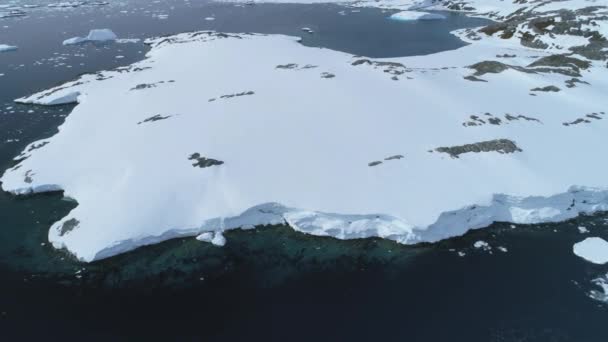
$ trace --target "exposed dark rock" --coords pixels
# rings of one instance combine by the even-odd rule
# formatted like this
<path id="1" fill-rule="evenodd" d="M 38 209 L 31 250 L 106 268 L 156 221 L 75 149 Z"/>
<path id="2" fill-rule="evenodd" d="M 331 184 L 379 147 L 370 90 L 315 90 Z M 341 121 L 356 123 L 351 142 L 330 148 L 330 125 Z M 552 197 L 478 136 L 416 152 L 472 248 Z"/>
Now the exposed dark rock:
<path id="1" fill-rule="evenodd" d="M 372 62 L 368 59 L 360 59 L 351 63 L 351 65 L 356 66 L 364 64 L 372 65 Z"/>
<path id="2" fill-rule="evenodd" d="M 505 64 L 500 62 L 494 61 L 482 61 L 467 67 L 476 70 L 473 76 L 481 76 L 488 73 L 500 73 L 511 68 L 511 66 Z"/>
<path id="3" fill-rule="evenodd" d="M 402 155 L 394 155 L 389 157 L 388 157 L 384 159 L 385 161 L 394 160 L 398 160 L 404 158 L 404 156 Z"/>
<path id="4" fill-rule="evenodd" d="M 382 164 L 382 161 L 374 161 L 367 164 L 369 165 L 367 166 L 371 167 L 376 166 Z"/>
<path id="5" fill-rule="evenodd" d="M 488 82 L 487 80 L 481 79 L 475 76 L 471 75 L 463 77 L 463 78 L 470 81 L 479 82 Z"/>
<path id="6" fill-rule="evenodd" d="M 256 93 L 252 91 L 245 91 L 247 92 L 242 92 L 233 94 L 229 94 L 220 96 L 221 99 L 226 99 L 236 97 L 246 96 L 253 95 Z"/>
<path id="7" fill-rule="evenodd" d="M 80 222 L 77 219 L 73 218 L 64 222 L 61 227 L 59 233 L 60 236 L 64 236 L 66 234 L 72 231 L 76 228 L 77 228 Z"/>
<path id="8" fill-rule="evenodd" d="M 322 72 L 324 73 L 321 73 L 321 78 L 327 78 L 325 79 L 334 78 L 335 76 L 335 75 L 331 73 L 326 72 Z"/>
<path id="9" fill-rule="evenodd" d="M 156 84 L 139 84 L 134 87 L 130 89 L 133 90 L 141 90 L 145 89 L 152 88 L 156 87 Z"/>
<path id="10" fill-rule="evenodd" d="M 495 152 L 504 153 L 508 153 L 521 152 L 522 150 L 517 146 L 515 142 L 507 139 L 498 139 L 494 140 L 486 141 L 476 143 L 457 146 L 447 147 L 441 147 L 434 149 L 438 152 L 445 153 L 449 154 L 452 158 L 459 158 L 460 155 L 466 153 Z"/>
<path id="11" fill-rule="evenodd" d="M 38 144 L 33 144 L 28 148 L 27 152 L 31 152 L 31 151 L 39 149 L 48 144 L 50 143 L 47 141 L 45 141 Z"/>
<path id="12" fill-rule="evenodd" d="M 187 159 L 189 160 L 193 160 L 196 162 L 192 164 L 195 167 L 205 168 L 213 166 L 218 166 L 224 164 L 224 162 L 219 160 L 203 157 L 198 153 L 194 153 Z"/>
<path id="13" fill-rule="evenodd" d="M 591 63 L 568 55 L 562 54 L 554 55 L 543 57 L 530 64 L 529 67 L 545 66 L 554 67 L 574 67 L 582 69 L 586 69 L 590 67 Z"/>
<path id="14" fill-rule="evenodd" d="M 550 46 L 549 45 L 542 41 L 538 39 L 537 38 L 536 40 L 537 36 L 528 32 L 523 32 L 520 38 L 520 44 L 527 47 L 531 48 L 540 49 L 546 49 Z"/>
<path id="15" fill-rule="evenodd" d="M 569 122 L 564 122 L 563 125 L 566 126 L 576 125 L 584 123 L 591 123 L 590 119 L 597 120 L 602 120 L 603 118 L 602 116 L 606 114 L 604 112 L 600 112 L 598 113 L 594 113 L 586 114 L 584 117 L 578 118 L 576 120 Z"/>
<path id="16" fill-rule="evenodd" d="M 597 120 L 601 120 L 603 118 L 601 117 L 596 113 L 590 113 L 592 114 L 587 114 L 586 117 L 592 118 Z"/>
<path id="17" fill-rule="evenodd" d="M 32 177 L 33 175 L 32 170 L 29 170 L 25 172 L 24 182 L 30 184 L 33 182 L 33 178 Z"/>
<path id="18" fill-rule="evenodd" d="M 487 124 L 498 125 L 502 125 L 507 124 L 512 121 L 524 120 L 527 121 L 535 121 L 541 123 L 538 119 L 522 115 L 514 116 L 508 113 L 504 115 L 505 121 L 500 118 L 489 113 L 484 113 L 486 120 L 483 119 L 476 115 L 471 115 L 469 121 L 463 123 L 462 125 L 466 127 L 475 126 L 482 126 Z"/>
<path id="19" fill-rule="evenodd" d="M 571 122 L 567 122 L 563 123 L 564 126 L 577 125 L 577 124 L 586 123 L 590 123 L 591 121 L 581 118 L 579 118 Z"/>
<path id="20" fill-rule="evenodd" d="M 535 118 L 522 115 L 512 116 L 514 115 L 509 114 L 505 114 L 505 118 L 510 121 L 516 121 L 522 119 L 528 121 L 533 121 L 538 122 L 540 123 L 541 121 Z"/>
<path id="21" fill-rule="evenodd" d="M 501 120 L 500 118 L 492 117 L 494 118 L 489 118 L 488 121 L 490 124 L 495 125 L 500 125 L 502 121 Z"/>
<path id="22" fill-rule="evenodd" d="M 589 83 L 585 81 L 581 81 L 581 80 L 577 78 L 573 78 L 569 80 L 566 80 L 565 82 L 567 87 L 570 88 L 576 87 L 576 84 L 585 84 L 589 85 Z"/>
<path id="23" fill-rule="evenodd" d="M 277 69 L 294 69 L 298 67 L 298 64 L 292 63 L 288 63 L 290 64 L 281 65 L 277 65 L 276 68 Z"/>
<path id="24" fill-rule="evenodd" d="M 138 125 L 143 123 L 152 122 L 163 120 L 170 118 L 173 115 L 163 116 L 159 115 L 161 114 L 157 114 L 142 121 L 138 122 Z"/>
<path id="25" fill-rule="evenodd" d="M 551 85 L 540 88 L 542 87 L 538 87 L 531 89 L 531 91 L 535 91 L 550 92 L 558 92 L 562 90 L 560 88 L 556 86 Z"/>
<path id="26" fill-rule="evenodd" d="M 158 86 L 156 85 L 167 83 L 173 83 L 176 81 L 174 80 L 170 80 L 166 81 L 161 81 L 153 83 L 141 84 L 139 84 L 129 90 L 141 90 L 145 89 L 154 88 Z"/>

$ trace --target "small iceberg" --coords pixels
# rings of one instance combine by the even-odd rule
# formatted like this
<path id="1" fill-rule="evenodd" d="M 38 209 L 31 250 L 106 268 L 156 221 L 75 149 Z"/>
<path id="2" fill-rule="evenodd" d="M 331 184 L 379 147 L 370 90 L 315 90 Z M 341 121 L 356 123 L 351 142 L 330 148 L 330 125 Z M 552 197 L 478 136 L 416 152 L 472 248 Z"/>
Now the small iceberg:
<path id="1" fill-rule="evenodd" d="M 63 45 L 73 45 L 85 43 L 90 42 L 105 42 L 116 41 L 117 37 L 115 33 L 109 29 L 94 29 L 89 32 L 88 36 L 84 37 L 75 37 L 68 39 L 63 42 Z"/>
<path id="2" fill-rule="evenodd" d="M 438 20 L 445 19 L 447 18 L 443 15 L 435 13 L 422 12 L 418 11 L 401 11 L 390 16 L 389 18 L 393 20 L 407 21 L 424 20 Z"/>
<path id="3" fill-rule="evenodd" d="M 574 254 L 590 262 L 597 264 L 603 264 L 608 263 L 608 242 L 601 238 L 597 237 L 591 237 L 577 243 L 573 246 L 573 250 Z"/>
<path id="4" fill-rule="evenodd" d="M 0 44 L 0 53 L 5 52 L 13 51 L 17 50 L 17 46 L 8 45 L 4 44 Z"/>

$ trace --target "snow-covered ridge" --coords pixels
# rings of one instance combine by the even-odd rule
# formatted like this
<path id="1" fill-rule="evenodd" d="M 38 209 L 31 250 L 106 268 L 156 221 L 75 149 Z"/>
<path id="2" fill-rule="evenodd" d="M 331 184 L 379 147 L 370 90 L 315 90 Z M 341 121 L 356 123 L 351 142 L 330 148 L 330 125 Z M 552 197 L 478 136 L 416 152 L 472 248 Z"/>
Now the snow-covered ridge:
<path id="1" fill-rule="evenodd" d="M 497 220 L 519 223 L 553 222 L 608 208 L 608 163 L 597 153 L 608 147 L 607 128 L 608 94 L 605 41 L 590 31 L 565 29 L 585 22 L 601 31 L 607 23 L 602 10 L 557 13 L 550 8 L 548 21 L 537 21 L 546 14 L 526 14 L 516 23 L 454 33 L 472 44 L 459 49 L 426 56 L 374 60 L 333 51 L 302 46 L 291 36 L 195 32 L 147 40 L 152 48 L 145 60 L 129 67 L 84 76 L 60 86 L 17 100 L 22 103 L 49 104 L 79 102 L 55 137 L 31 144 L 18 158 L 23 161 L 2 175 L 3 189 L 18 194 L 62 189 L 80 205 L 50 228 L 49 240 L 87 261 L 108 257 L 141 246 L 180 236 L 195 236 L 221 245 L 224 230 L 285 223 L 303 233 L 347 239 L 377 236 L 405 243 L 432 242 L 486 226 Z M 515 11 L 526 6 L 514 3 Z"/>

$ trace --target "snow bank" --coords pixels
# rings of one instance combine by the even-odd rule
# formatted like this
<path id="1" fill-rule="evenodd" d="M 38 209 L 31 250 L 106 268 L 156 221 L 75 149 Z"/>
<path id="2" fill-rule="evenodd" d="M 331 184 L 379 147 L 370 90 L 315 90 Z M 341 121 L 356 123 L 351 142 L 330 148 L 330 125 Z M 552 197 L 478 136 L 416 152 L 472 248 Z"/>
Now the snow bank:
<path id="1" fill-rule="evenodd" d="M 447 18 L 443 15 L 435 13 L 431 13 L 415 11 L 401 11 L 390 16 L 389 18 L 395 20 L 405 21 L 426 20 L 435 20 L 443 19 Z"/>
<path id="2" fill-rule="evenodd" d="M 90 31 L 86 37 L 75 37 L 68 39 L 63 42 L 63 45 L 73 45 L 80 44 L 88 42 L 108 42 L 117 40 L 116 34 L 112 31 L 108 29 L 95 29 Z"/>
<path id="3" fill-rule="evenodd" d="M 201 234 L 196 237 L 197 240 L 211 243 L 216 246 L 224 246 L 226 242 L 226 240 L 222 233 L 223 232 L 206 232 L 202 234 Z"/>
<path id="4" fill-rule="evenodd" d="M 591 237 L 577 243 L 573 246 L 573 252 L 578 256 L 590 262 L 597 264 L 603 264 L 608 263 L 608 242 L 598 237 Z"/>
<path id="5" fill-rule="evenodd" d="M 17 46 L 13 46 L 4 44 L 0 44 L 0 53 L 5 52 L 13 51 L 17 50 Z"/>

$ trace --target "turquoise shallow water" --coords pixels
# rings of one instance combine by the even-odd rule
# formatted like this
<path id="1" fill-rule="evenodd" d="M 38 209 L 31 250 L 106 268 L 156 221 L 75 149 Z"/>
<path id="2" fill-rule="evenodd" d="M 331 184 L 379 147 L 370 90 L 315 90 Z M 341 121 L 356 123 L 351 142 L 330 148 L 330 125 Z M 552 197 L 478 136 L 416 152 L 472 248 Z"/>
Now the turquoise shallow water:
<path id="1" fill-rule="evenodd" d="M 283 226 L 226 233 L 228 244 L 222 249 L 191 239 L 177 239 L 91 264 L 80 264 L 68 254 L 49 247 L 46 236 L 49 226 L 77 204 L 63 200 L 59 193 L 16 198 L 0 192 L 0 328 L 2 340 L 159 340 L 236 341 L 246 340 L 291 341 L 393 340 L 407 341 L 607 341 L 608 305 L 589 298 L 593 279 L 608 272 L 608 266 L 592 265 L 573 255 L 571 246 L 585 237 L 576 227 L 587 226 L 590 235 L 608 238 L 607 214 L 584 217 L 564 223 L 515 227 L 503 223 L 432 245 L 404 246 L 378 239 L 347 241 L 306 236 Z M 182 3 L 136 1 L 58 11 L 34 9 L 27 18 L 0 20 L 2 42 L 20 45 L 20 51 L 0 55 L 0 117 L 0 168 L 5 169 L 28 142 L 52 135 L 72 108 L 68 106 L 46 108 L 14 105 L 11 100 L 88 72 L 125 65 L 141 59 L 147 48 L 141 43 L 98 46 L 61 47 L 62 39 L 85 34 L 91 28 L 111 27 L 122 38 L 142 38 L 152 35 L 202 29 L 280 33 L 302 36 L 304 44 L 377 57 L 430 53 L 463 45 L 447 32 L 456 28 L 479 25 L 483 22 L 452 14 L 446 21 L 429 23 L 402 23 L 386 20 L 388 14 L 375 9 L 356 12 L 337 6 L 260 6 L 237 7 L 201 2 Z M 493 248 L 491 252 L 473 248 L 474 241 L 486 240 Z M 315 35 L 301 32 L 303 26 L 313 28 Z M 168 19 L 157 19 L 156 14 L 169 14 Z M 508 248 L 506 254 L 498 250 L 498 245 Z M 214 15 L 214 22 L 202 19 Z"/>

